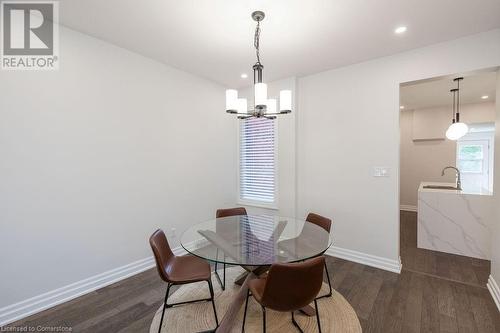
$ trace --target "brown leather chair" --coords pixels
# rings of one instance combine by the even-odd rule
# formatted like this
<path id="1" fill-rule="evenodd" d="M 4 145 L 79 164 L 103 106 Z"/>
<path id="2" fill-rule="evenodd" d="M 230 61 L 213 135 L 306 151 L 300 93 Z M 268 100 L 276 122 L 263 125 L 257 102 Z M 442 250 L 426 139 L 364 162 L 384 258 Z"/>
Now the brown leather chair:
<path id="1" fill-rule="evenodd" d="M 216 218 L 221 218 L 235 216 L 243 215 L 247 215 L 247 210 L 243 207 L 234 207 L 236 208 L 221 209 L 217 209 L 216 214 Z M 216 260 L 214 270 L 217 279 L 223 291 L 225 288 L 226 265 L 224 262 L 223 267 L 223 279 L 222 281 L 220 277 L 217 269 L 218 263 Z M 218 259 L 218 247 L 217 250 L 216 256 Z"/>
<path id="2" fill-rule="evenodd" d="M 214 299 L 214 294 L 211 279 L 211 272 L 209 263 L 192 255 L 182 256 L 175 256 L 172 252 L 166 237 L 163 231 L 158 228 L 151 236 L 149 241 L 154 254 L 157 269 L 160 276 L 167 284 L 167 289 L 164 301 L 164 305 L 158 332 L 161 332 L 162 323 L 164 318 L 165 309 L 178 305 L 203 301 L 211 301 L 212 303 L 216 324 L 218 328 L 218 321 Z M 168 304 L 167 302 L 171 286 L 193 283 L 207 280 L 211 297 L 207 299 L 202 299 Z"/>
<path id="3" fill-rule="evenodd" d="M 242 329 L 244 331 L 248 301 L 251 292 L 255 300 L 262 306 L 263 320 L 263 332 L 266 333 L 266 308 L 282 312 L 291 312 L 292 316 L 292 322 L 302 333 L 302 330 L 294 318 L 294 311 L 299 310 L 314 301 L 319 332 L 321 332 L 321 327 L 317 302 L 317 295 L 321 288 L 323 279 L 323 269 L 325 262 L 325 258 L 321 256 L 300 263 L 278 264 L 273 264 L 270 269 L 266 277 L 252 280 L 248 284 L 249 289 L 247 294 Z"/>
<path id="4" fill-rule="evenodd" d="M 216 218 L 220 218 L 234 216 L 243 215 L 247 215 L 247 212 L 245 208 L 243 207 L 235 207 L 237 208 L 222 209 L 218 209 L 216 212 Z"/>
<path id="5" fill-rule="evenodd" d="M 313 213 L 309 213 L 306 219 L 309 222 L 317 225 L 321 227 L 329 233 L 330 233 L 331 228 L 332 220 L 317 214 Z M 322 296 L 318 297 L 318 299 L 326 297 L 330 297 L 332 294 L 332 288 L 328 269 L 325 260 L 325 265 L 324 265 L 327 278 L 329 286 L 329 293 Z"/>

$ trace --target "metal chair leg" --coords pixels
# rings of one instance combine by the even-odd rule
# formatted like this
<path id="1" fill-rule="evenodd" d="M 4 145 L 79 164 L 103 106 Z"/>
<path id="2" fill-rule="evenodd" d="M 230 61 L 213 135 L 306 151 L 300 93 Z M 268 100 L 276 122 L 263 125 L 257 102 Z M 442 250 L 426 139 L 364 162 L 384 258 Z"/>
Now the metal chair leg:
<path id="1" fill-rule="evenodd" d="M 214 295 L 213 286 L 210 278 L 209 280 L 207 280 L 209 287 L 211 298 L 211 300 L 213 308 L 216 324 L 217 328 L 219 325 L 216 309 L 214 298 Z"/>
<path id="2" fill-rule="evenodd" d="M 321 327 L 319 313 L 317 301 L 316 299 L 314 300 L 316 313 L 317 322 L 319 333 L 321 333 Z"/>
<path id="3" fill-rule="evenodd" d="M 214 272 L 223 292 L 225 289 L 225 281 L 226 269 L 226 265 L 224 262 L 223 267 L 223 282 L 221 279 L 218 273 L 217 266 L 218 266 L 218 262 L 216 261 L 215 263 Z M 218 249 L 217 247 L 216 254 L 216 258 L 218 261 Z M 225 253 L 224 256 L 225 258 Z"/>
<path id="4" fill-rule="evenodd" d="M 242 326 L 242 332 L 244 332 L 245 328 L 246 315 L 247 315 L 248 302 L 250 295 L 250 290 L 247 290 L 247 294 L 245 306 L 244 310 L 244 314 Z"/>
<path id="5" fill-rule="evenodd" d="M 213 308 L 217 327 L 219 326 L 218 319 L 216 311 L 214 296 L 213 286 L 211 280 L 207 280 L 209 287 L 211 297 L 207 299 L 201 299 L 195 300 L 185 301 L 169 304 L 168 303 L 168 298 L 170 289 L 173 284 L 172 283 L 168 283 L 168 285 L 164 301 L 164 305 L 163 307 L 162 314 L 159 327 L 158 332 L 159 333 L 161 332 L 162 324 L 164 319 L 165 311 L 168 308 L 174 307 L 174 306 L 187 304 L 200 302 L 205 301 L 211 301 L 212 303 Z"/>
<path id="6" fill-rule="evenodd" d="M 292 318 L 292 322 L 297 329 L 302 333 L 304 333 L 300 326 L 298 324 L 295 320 L 294 316 L 294 312 L 293 311 L 291 312 Z"/>
<path id="7" fill-rule="evenodd" d="M 161 331 L 162 325 L 164 317 L 165 311 L 167 307 L 167 302 L 169 294 L 169 290 L 170 290 L 171 285 L 169 282 L 166 293 L 164 300 L 164 304 L 162 312 L 162 314 L 158 331 L 158 333 L 162 332 Z"/>
<path id="8" fill-rule="evenodd" d="M 266 310 L 264 306 L 262 306 L 263 318 L 263 333 L 266 333 Z"/>
<path id="9" fill-rule="evenodd" d="M 316 300 L 327 297 L 331 297 L 332 295 L 332 287 L 330 278 L 328 268 L 325 261 L 325 263 L 324 268 L 325 266 L 325 271 L 326 273 L 329 286 L 329 293 L 318 297 L 317 296 Z"/>

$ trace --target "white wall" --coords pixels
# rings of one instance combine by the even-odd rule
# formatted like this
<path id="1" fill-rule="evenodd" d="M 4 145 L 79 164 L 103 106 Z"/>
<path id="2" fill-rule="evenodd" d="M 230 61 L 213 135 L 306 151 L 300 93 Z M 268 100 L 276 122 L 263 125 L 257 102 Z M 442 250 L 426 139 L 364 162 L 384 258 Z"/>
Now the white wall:
<path id="1" fill-rule="evenodd" d="M 492 252 L 491 275 L 495 280 L 497 284 L 500 284 L 500 129 L 500 105 L 500 70 L 497 74 L 496 105 L 496 127 L 497 129 L 495 135 L 495 158 L 494 189 L 494 196 L 496 211 L 496 218 L 493 225 L 492 242 Z M 499 297 L 497 305 L 500 311 L 500 290 L 497 290 L 497 297 Z"/>
<path id="2" fill-rule="evenodd" d="M 0 79 L 0 278 L 0 308 L 8 305 L 152 255 L 148 242 L 149 235 L 159 226 L 169 232 L 175 226 L 178 235 L 192 223 L 212 218 L 216 208 L 235 204 L 236 181 L 235 119 L 224 112 L 224 87 L 177 70 L 93 38 L 62 28 L 60 42 L 60 70 L 52 72 L 0 72 Z M 172 239 L 172 247 L 178 246 L 178 240 Z"/>
<path id="3" fill-rule="evenodd" d="M 418 127 L 423 128 L 432 124 L 434 128 L 438 129 L 443 136 L 451 121 L 450 108 L 441 107 L 402 111 L 400 117 L 400 138 L 401 142 L 400 157 L 400 201 L 401 205 L 417 206 L 417 192 L 420 181 L 455 182 L 455 175 L 451 171 L 442 178 L 441 171 L 445 166 L 454 166 L 456 162 L 456 141 L 446 140 L 420 140 L 414 141 L 414 122 L 416 117 L 419 122 Z M 466 104 L 461 107 L 461 119 L 469 123 L 494 122 L 495 114 L 495 103 L 479 103 L 477 104 Z M 450 116 L 442 118 L 438 116 L 441 112 Z M 435 123 L 442 119 L 444 123 Z M 421 134 L 419 137 L 429 137 Z M 429 136 L 435 137 L 434 133 Z"/>
<path id="4" fill-rule="evenodd" d="M 298 79 L 299 104 L 298 119 L 298 193 L 298 216 L 304 216 L 311 210 L 332 217 L 334 221 L 335 246 L 380 257 L 396 262 L 399 255 L 399 83 L 496 66 L 500 65 L 500 29 L 350 66 Z M 390 168 L 390 177 L 375 178 L 371 176 L 372 166 L 385 166 Z"/>
<path id="5" fill-rule="evenodd" d="M 293 77 L 271 82 L 266 82 L 268 86 L 268 98 L 274 97 L 279 98 L 279 90 L 292 90 L 292 113 L 284 115 L 278 116 L 275 121 L 278 125 L 278 159 L 277 163 L 278 167 L 278 209 L 276 210 L 244 205 L 249 214 L 269 214 L 290 217 L 295 217 L 296 213 L 296 119 L 297 109 L 295 101 L 297 95 L 296 88 L 296 78 Z M 241 97 L 245 97 L 250 102 L 253 97 L 253 86 L 242 90 L 239 93 Z"/>

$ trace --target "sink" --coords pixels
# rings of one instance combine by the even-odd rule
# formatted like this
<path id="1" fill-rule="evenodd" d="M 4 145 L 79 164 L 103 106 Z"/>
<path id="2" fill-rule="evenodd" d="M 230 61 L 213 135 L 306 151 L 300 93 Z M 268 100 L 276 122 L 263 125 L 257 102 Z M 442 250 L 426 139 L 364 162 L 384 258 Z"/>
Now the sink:
<path id="1" fill-rule="evenodd" d="M 430 189 L 436 189 L 453 190 L 458 190 L 458 188 L 453 186 L 437 185 L 424 185 L 423 188 Z"/>

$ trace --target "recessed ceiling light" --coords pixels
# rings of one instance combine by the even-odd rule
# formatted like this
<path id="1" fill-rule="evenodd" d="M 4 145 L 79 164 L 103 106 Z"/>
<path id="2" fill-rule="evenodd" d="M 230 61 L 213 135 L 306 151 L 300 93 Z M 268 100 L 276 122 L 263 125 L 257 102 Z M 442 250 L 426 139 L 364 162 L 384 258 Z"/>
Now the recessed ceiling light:
<path id="1" fill-rule="evenodd" d="M 405 106 L 401 105 L 400 108 L 401 110 L 405 109 Z"/>
<path id="2" fill-rule="evenodd" d="M 481 99 L 487 99 L 490 97 L 488 95 L 485 95 L 481 96 Z"/>
<path id="3" fill-rule="evenodd" d="M 248 75 L 245 73 L 243 73 L 239 76 L 244 79 L 248 78 Z"/>
<path id="4" fill-rule="evenodd" d="M 397 34 L 401 34 L 407 31 L 407 27 L 405 26 L 402 26 L 398 27 L 393 31 Z"/>

